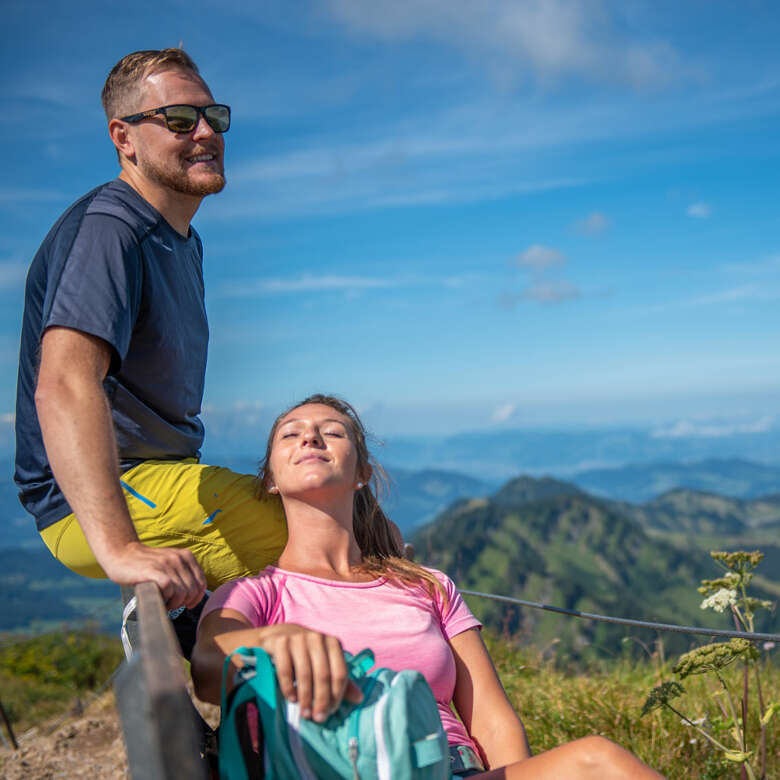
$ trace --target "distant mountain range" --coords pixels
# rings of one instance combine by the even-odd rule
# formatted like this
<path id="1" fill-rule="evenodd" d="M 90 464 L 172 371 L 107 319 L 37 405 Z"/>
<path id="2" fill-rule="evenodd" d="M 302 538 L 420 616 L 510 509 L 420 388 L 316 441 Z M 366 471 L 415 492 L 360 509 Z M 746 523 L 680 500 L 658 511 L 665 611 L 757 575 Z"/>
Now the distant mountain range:
<path id="1" fill-rule="evenodd" d="M 419 559 L 449 571 L 464 588 L 509 595 L 587 611 L 664 621 L 723 626 L 723 617 L 699 611 L 698 579 L 718 575 L 707 553 L 712 549 L 761 549 L 767 554 L 755 582 L 770 599 L 780 596 L 780 467 L 734 459 L 710 459 L 688 463 L 661 462 L 579 472 L 569 482 L 549 476 L 521 476 L 502 483 L 441 469 L 389 469 L 391 490 L 383 505 L 408 538 L 413 536 Z M 44 548 L 31 520 L 18 503 L 14 483 L 0 478 L 0 504 L 4 508 L 0 541 L 0 630 L 36 627 L 91 615 L 115 631 L 119 601 L 116 587 L 105 581 L 86 580 L 65 570 Z M 625 633 L 620 629 L 485 602 L 472 605 L 495 628 L 532 636 L 537 644 L 558 639 L 574 654 L 596 646 L 612 647 Z M 253 472 L 257 465 L 255 458 L 234 458 L 222 463 L 240 472 Z M 649 642 L 653 634 L 635 634 Z"/>
<path id="2" fill-rule="evenodd" d="M 709 509 L 701 509 L 702 500 L 696 500 L 701 519 L 708 512 L 733 517 L 748 525 L 765 524 L 779 518 L 775 513 L 772 495 L 780 495 L 780 467 L 736 459 L 709 459 L 690 463 L 659 462 L 623 466 L 618 468 L 585 470 L 569 477 L 567 490 L 579 490 L 601 497 L 644 506 L 640 510 L 627 506 L 620 510 L 654 527 L 666 527 L 662 515 L 672 498 L 662 500 L 658 497 L 679 488 L 717 495 Z M 387 512 L 406 534 L 432 519 L 459 498 L 485 496 L 494 492 L 503 481 L 498 479 L 480 479 L 463 473 L 438 469 L 413 470 L 398 467 L 388 469 L 391 490 L 382 500 Z M 9 477 L 0 480 L 0 505 L 4 511 L 5 534 L 0 534 L 0 547 L 22 547 L 38 549 L 40 542 L 32 521 L 18 502 L 16 487 Z M 219 463 L 240 473 L 254 473 L 257 468 L 257 459 L 250 457 L 233 457 Z M 550 477 L 535 481 L 535 491 L 549 482 L 552 492 L 560 493 L 560 483 Z M 676 515 L 681 508 L 679 501 L 670 514 Z M 769 495 L 768 503 L 753 500 Z M 705 532 L 709 526 L 705 524 L 697 530 Z M 719 533 L 727 530 L 721 523 Z M 736 499 L 749 499 L 746 503 Z"/>
<path id="3" fill-rule="evenodd" d="M 780 492 L 780 465 L 769 465 L 737 458 L 711 458 L 703 460 L 685 463 L 677 462 L 662 462 L 636 463 L 608 469 L 589 469 L 572 474 L 569 478 L 582 488 L 593 494 L 637 503 L 647 501 L 675 488 L 688 488 L 721 495 L 742 498 L 756 498 Z"/>
<path id="4" fill-rule="evenodd" d="M 91 620 L 106 630 L 118 633 L 121 622 L 121 604 L 119 587 L 109 581 L 84 578 L 70 571 L 57 561 L 39 540 L 37 549 L 0 549 L 0 632 L 22 629 L 42 631 L 59 626 L 62 622 Z"/>
<path id="5" fill-rule="evenodd" d="M 721 436 L 685 433 L 678 428 L 651 430 L 599 428 L 579 431 L 498 430 L 459 434 L 447 437 L 389 438 L 376 453 L 380 461 L 391 470 L 394 465 L 409 470 L 428 468 L 460 472 L 493 483 L 503 482 L 523 473 L 535 476 L 552 475 L 576 481 L 587 472 L 621 469 L 628 464 L 689 464 L 716 459 L 729 463 L 748 461 L 774 468 L 774 476 L 766 475 L 777 485 L 780 466 L 780 429 L 775 428 L 760 432 L 725 433 Z M 631 483 L 632 493 L 619 496 L 629 500 L 645 500 L 680 484 L 652 485 L 652 493 L 639 494 L 648 484 L 640 479 Z M 702 489 L 743 496 L 740 476 L 733 487 L 719 487 L 715 476 L 714 483 L 689 485 Z M 610 495 L 612 488 L 609 481 L 603 490 L 594 485 L 587 487 Z M 729 478 L 728 470 L 720 471 L 720 478 Z"/>

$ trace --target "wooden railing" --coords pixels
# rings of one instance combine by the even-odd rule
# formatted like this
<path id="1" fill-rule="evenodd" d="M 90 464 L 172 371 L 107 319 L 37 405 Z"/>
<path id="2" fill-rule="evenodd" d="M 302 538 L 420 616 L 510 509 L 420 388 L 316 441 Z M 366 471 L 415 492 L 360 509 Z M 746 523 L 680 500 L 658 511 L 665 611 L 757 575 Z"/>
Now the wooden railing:
<path id="1" fill-rule="evenodd" d="M 139 641 L 130 660 L 125 663 L 118 674 L 114 686 L 127 752 L 131 780 L 208 780 L 207 764 L 200 754 L 200 738 L 197 713 L 187 692 L 183 658 L 158 587 L 150 582 L 136 585 L 137 617 L 139 625 Z"/>

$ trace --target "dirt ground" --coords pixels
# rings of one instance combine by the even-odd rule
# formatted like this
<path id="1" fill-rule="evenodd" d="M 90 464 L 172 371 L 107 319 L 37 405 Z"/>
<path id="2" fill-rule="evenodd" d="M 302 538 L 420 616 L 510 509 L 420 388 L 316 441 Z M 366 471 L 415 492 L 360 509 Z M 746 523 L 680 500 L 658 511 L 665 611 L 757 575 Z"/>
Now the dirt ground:
<path id="1" fill-rule="evenodd" d="M 129 777 L 127 759 L 118 714 L 115 707 L 113 693 L 109 691 L 89 704 L 82 715 L 70 717 L 51 732 L 51 725 L 42 725 L 23 734 L 16 734 L 20 749 L 13 750 L 0 745 L 0 780 L 69 780 L 73 778 L 88 778 L 92 780 L 124 780 Z M 218 708 L 196 703 L 207 721 L 213 726 L 218 722 Z"/>
<path id="2" fill-rule="evenodd" d="M 0 777 L 4 780 L 63 780 L 71 778 L 89 778 L 93 780 L 114 780 L 128 778 L 125 749 L 112 693 L 108 692 L 99 699 L 91 703 L 82 715 L 68 719 L 52 732 L 44 725 L 17 736 L 19 750 L 0 748 Z"/>

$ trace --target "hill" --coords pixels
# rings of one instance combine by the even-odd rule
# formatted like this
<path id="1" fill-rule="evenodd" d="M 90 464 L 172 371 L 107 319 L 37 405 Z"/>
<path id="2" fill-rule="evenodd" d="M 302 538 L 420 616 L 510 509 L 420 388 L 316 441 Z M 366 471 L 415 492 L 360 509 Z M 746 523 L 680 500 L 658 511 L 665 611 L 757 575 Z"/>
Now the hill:
<path id="1" fill-rule="evenodd" d="M 653 500 L 639 506 L 623 503 L 619 505 L 625 513 L 646 528 L 700 534 L 738 534 L 749 528 L 765 526 L 780 522 L 780 496 L 753 500 L 746 500 L 686 489 L 676 489 L 667 492 Z"/>
<path id="2" fill-rule="evenodd" d="M 106 580 L 88 579 L 75 574 L 59 563 L 39 541 L 39 550 L 15 549 L 0 549 L 0 592 L 4 595 L 0 604 L 0 631 L 24 630 L 41 631 L 58 626 L 65 622 L 81 622 L 89 618 L 111 632 L 116 632 L 121 622 L 121 606 L 118 586 Z"/>
<path id="3" fill-rule="evenodd" d="M 544 480 L 537 482 L 526 477 L 510 481 L 492 497 L 459 501 L 416 535 L 414 542 L 420 559 L 451 574 L 462 588 L 518 597 L 571 609 L 662 622 L 723 626 L 719 616 L 699 610 L 701 598 L 695 588 L 701 578 L 716 576 L 717 571 L 706 553 L 674 544 L 661 536 L 652 536 L 613 504 L 595 499 L 565 483 Z M 489 601 L 470 602 L 486 623 L 501 631 L 517 634 L 540 645 L 557 640 L 572 653 L 588 655 L 601 651 L 614 652 L 627 630 L 621 627 L 553 615 L 530 609 L 517 610 Z M 672 648 L 686 646 L 689 639 L 667 634 L 664 641 Z M 653 632 L 630 632 L 648 642 L 654 641 Z"/>
<path id="4" fill-rule="evenodd" d="M 395 468 L 390 473 L 390 493 L 382 501 L 383 508 L 405 534 L 431 520 L 455 501 L 463 497 L 485 495 L 492 491 L 493 486 L 483 481 L 455 472 L 431 469 L 412 471 Z"/>
<path id="5" fill-rule="evenodd" d="M 780 492 L 780 467 L 737 458 L 710 458 L 691 462 L 660 461 L 625 465 L 617 468 L 602 468 L 577 471 L 571 478 L 578 486 L 590 493 L 608 498 L 636 503 L 647 501 L 677 488 L 685 488 L 703 492 L 749 499 Z"/>

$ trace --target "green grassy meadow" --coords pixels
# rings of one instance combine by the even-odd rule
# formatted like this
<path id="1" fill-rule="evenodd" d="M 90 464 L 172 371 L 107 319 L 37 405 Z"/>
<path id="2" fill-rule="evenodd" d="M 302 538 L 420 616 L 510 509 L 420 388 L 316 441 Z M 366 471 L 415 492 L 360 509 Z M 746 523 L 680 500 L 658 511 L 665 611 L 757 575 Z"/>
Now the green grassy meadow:
<path id="1" fill-rule="evenodd" d="M 523 718 L 534 753 L 583 736 L 597 733 L 620 743 L 669 778 L 684 780 L 711 780 L 740 777 L 738 766 L 725 760 L 702 738 L 670 712 L 656 711 L 643 718 L 639 715 L 647 694 L 659 681 L 671 679 L 672 659 L 665 660 L 656 648 L 640 660 L 628 653 L 609 661 L 602 660 L 583 666 L 565 665 L 555 656 L 555 643 L 543 650 L 518 647 L 489 633 L 486 638 L 497 668 L 512 703 Z M 96 633 L 83 630 L 39 636 L 0 648 L 0 689 L 3 703 L 18 734 L 35 725 L 43 725 L 73 709 L 76 698 L 86 699 L 88 694 L 106 681 L 123 657 L 119 641 Z M 692 721 L 705 717 L 716 723 L 720 714 L 707 691 L 713 687 L 706 675 L 685 679 L 686 695 L 674 702 Z M 767 730 L 767 778 L 780 779 L 780 726 L 776 718 Z M 766 658 L 760 662 L 763 692 L 766 701 L 780 701 L 780 667 Z M 730 685 L 737 691 L 741 684 L 741 668 L 736 664 L 724 670 Z M 758 723 L 751 721 L 752 733 L 758 733 Z"/>

